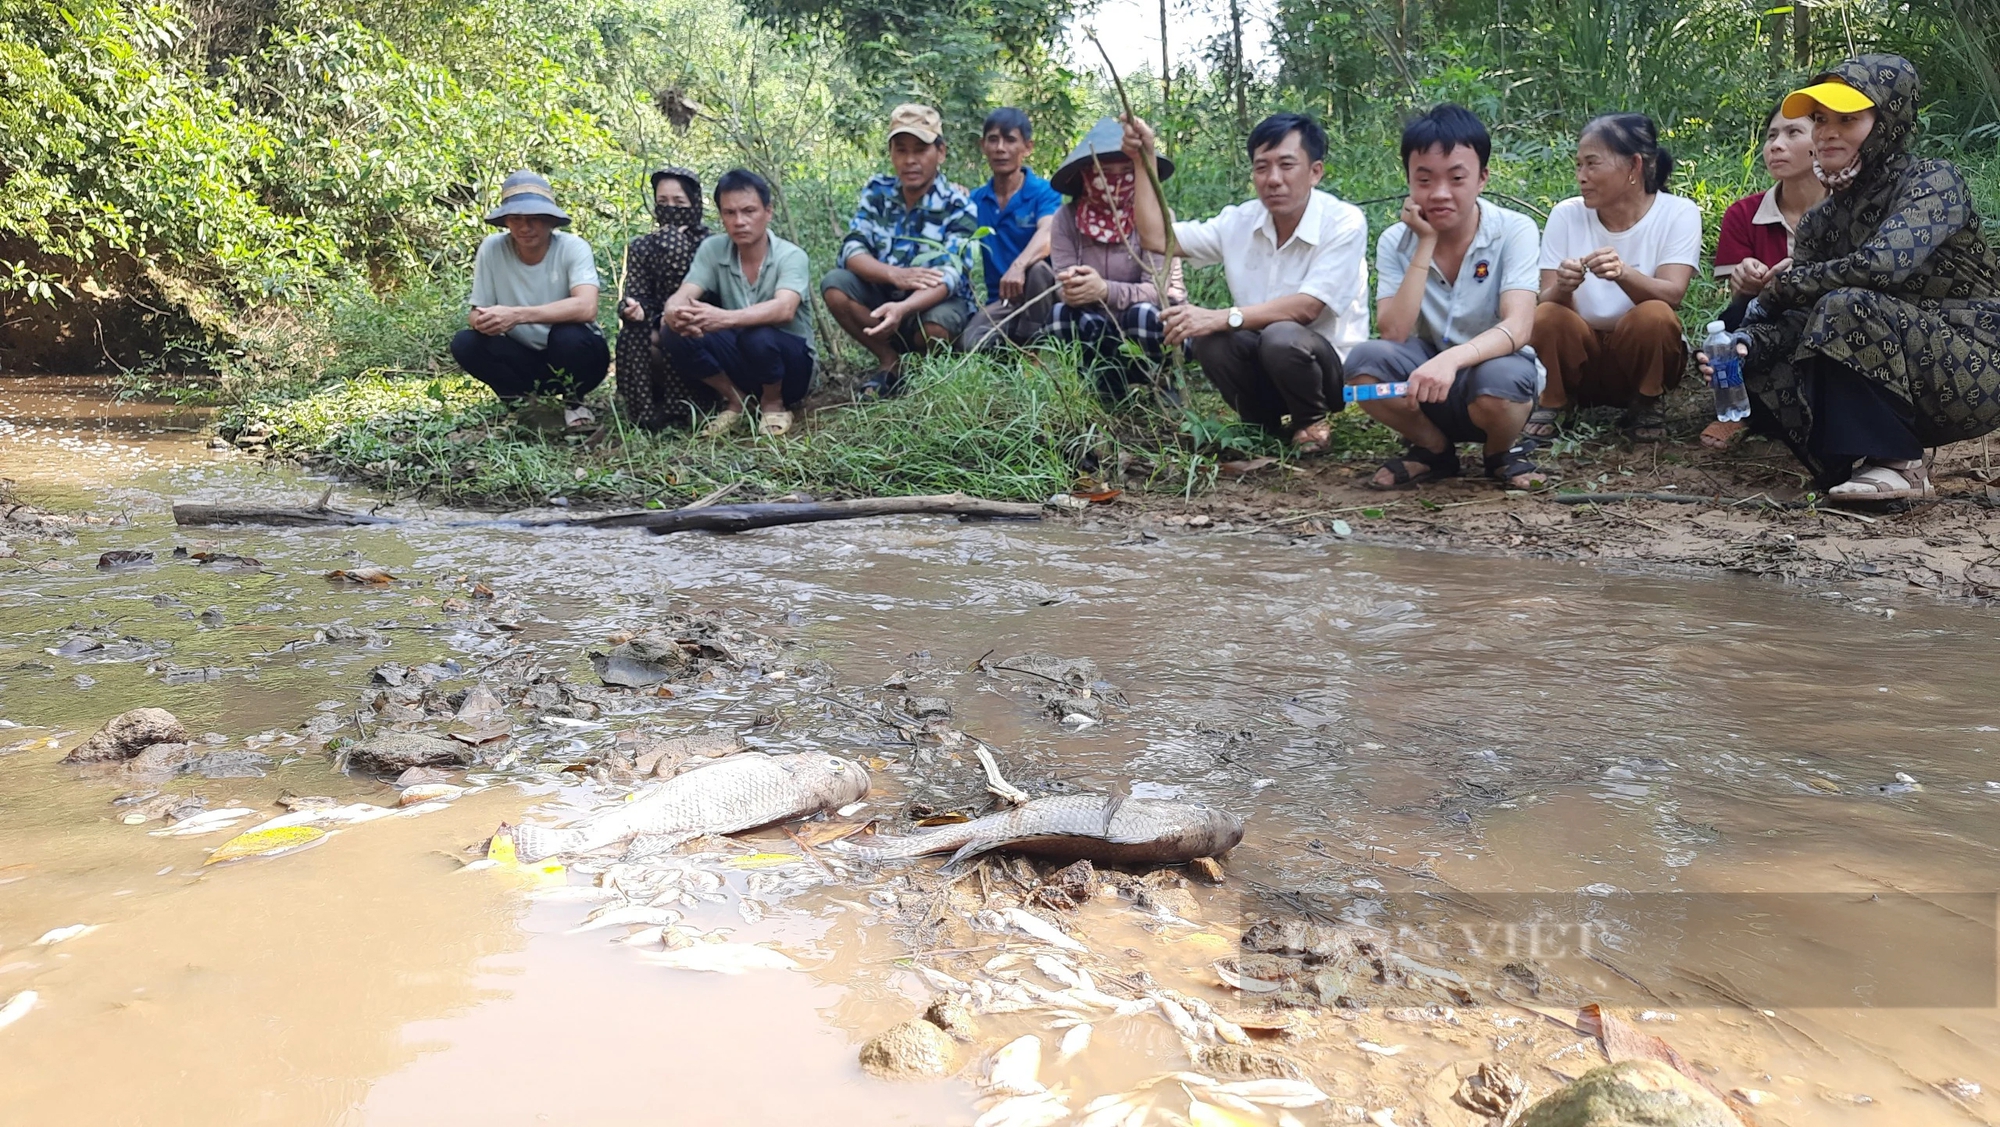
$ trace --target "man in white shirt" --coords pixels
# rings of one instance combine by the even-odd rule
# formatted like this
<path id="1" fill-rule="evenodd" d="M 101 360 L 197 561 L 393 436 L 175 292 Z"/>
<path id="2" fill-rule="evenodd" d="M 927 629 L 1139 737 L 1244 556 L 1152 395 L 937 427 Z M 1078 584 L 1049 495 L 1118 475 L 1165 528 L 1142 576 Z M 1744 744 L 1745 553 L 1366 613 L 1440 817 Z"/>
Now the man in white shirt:
<path id="1" fill-rule="evenodd" d="M 1348 351 L 1367 336 L 1366 219 L 1358 208 L 1316 188 L 1324 175 L 1325 133 L 1311 117 L 1286 113 L 1265 118 L 1247 139 L 1257 200 L 1226 208 L 1212 220 L 1176 222 L 1174 230 L 1184 261 L 1191 266 L 1222 265 L 1234 306 L 1222 311 L 1182 303 L 1166 309 L 1163 319 L 1167 344 L 1188 341 L 1203 372 L 1242 419 L 1291 440 L 1300 454 L 1323 451 L 1331 438 L 1326 416 L 1341 406 L 1342 361 Z"/>

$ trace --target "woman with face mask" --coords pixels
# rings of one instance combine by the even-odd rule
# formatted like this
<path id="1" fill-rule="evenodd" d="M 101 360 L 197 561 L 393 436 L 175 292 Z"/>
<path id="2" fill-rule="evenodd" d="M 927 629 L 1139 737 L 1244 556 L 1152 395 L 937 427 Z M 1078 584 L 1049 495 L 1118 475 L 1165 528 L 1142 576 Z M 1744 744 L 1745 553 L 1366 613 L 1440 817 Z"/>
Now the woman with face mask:
<path id="1" fill-rule="evenodd" d="M 1761 155 L 1766 172 L 1777 182 L 1774 187 L 1736 200 L 1723 214 L 1714 260 L 1715 275 L 1727 284 L 1732 302 L 1717 316 L 1731 332 L 1739 328 L 1751 300 L 1759 294 L 1775 271 L 1791 263 L 1793 237 L 1804 214 L 1828 195 L 1814 172 L 1811 119 L 1786 116 L 1781 103 L 1768 115 Z M 1746 427 L 1746 423 L 1720 420 L 1703 429 L 1701 443 L 1715 449 L 1727 449 Z"/>
<path id="2" fill-rule="evenodd" d="M 631 423 L 648 430 L 691 425 L 698 411 L 705 414 L 717 407 L 717 394 L 699 381 L 684 378 L 656 348 L 653 338 L 668 299 L 680 288 L 698 247 L 710 233 L 703 223 L 704 211 L 699 180 L 692 170 L 666 166 L 651 173 L 656 230 L 632 241 L 627 248 L 624 294 L 618 306 L 621 323 L 616 352 L 616 392 L 620 409 Z"/>
<path id="3" fill-rule="evenodd" d="M 1963 174 L 1948 161 L 1918 157 L 1907 150 L 1918 128 L 1919 76 L 1907 58 L 1867 54 L 1846 61 L 1785 100 L 1785 115 L 1812 117 L 1817 176 L 1831 194 L 1800 222 L 1790 265 L 1776 271 L 1753 301 L 1738 336 L 1746 385 L 1758 410 L 1769 413 L 1780 436 L 1834 502 L 1916 500 L 1934 492 L 1923 460 L 1925 448 L 1982 436 L 2000 426 L 2000 261 L 1984 237 Z"/>

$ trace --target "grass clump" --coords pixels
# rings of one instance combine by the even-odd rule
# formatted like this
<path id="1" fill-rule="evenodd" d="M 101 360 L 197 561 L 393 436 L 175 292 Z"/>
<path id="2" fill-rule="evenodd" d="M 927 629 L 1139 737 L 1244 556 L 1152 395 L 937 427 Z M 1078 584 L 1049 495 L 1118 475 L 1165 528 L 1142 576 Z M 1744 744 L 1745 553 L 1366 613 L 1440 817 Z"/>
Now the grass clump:
<path id="1" fill-rule="evenodd" d="M 1189 407 L 1169 411 L 1141 399 L 1113 407 L 1101 401 L 1078 370 L 1074 352 L 1047 350 L 1029 355 L 935 357 L 912 363 L 904 395 L 874 404 L 831 404 L 809 414 L 807 424 L 781 440 L 740 432 L 714 441 L 682 432 L 649 433 L 627 425 L 602 390 L 591 403 L 608 427 L 603 441 L 536 430 L 499 404 L 483 386 L 463 375 L 414 375 L 375 370 L 331 381 L 307 395 L 281 390 L 228 407 L 222 421 L 225 434 L 262 433 L 271 451 L 386 489 L 461 504 L 504 505 L 575 503 L 674 506 L 734 482 L 740 500 L 800 491 L 822 498 L 960 492 L 997 499 L 1038 500 L 1071 489 L 1081 474 L 1121 481 L 1128 487 L 1191 494 L 1213 486 L 1223 462 L 1265 455 L 1284 458 L 1284 444 L 1239 422 L 1206 387 L 1194 393 Z M 1336 449 L 1359 454 L 1387 448 L 1387 433 L 1349 414 L 1336 420 Z"/>

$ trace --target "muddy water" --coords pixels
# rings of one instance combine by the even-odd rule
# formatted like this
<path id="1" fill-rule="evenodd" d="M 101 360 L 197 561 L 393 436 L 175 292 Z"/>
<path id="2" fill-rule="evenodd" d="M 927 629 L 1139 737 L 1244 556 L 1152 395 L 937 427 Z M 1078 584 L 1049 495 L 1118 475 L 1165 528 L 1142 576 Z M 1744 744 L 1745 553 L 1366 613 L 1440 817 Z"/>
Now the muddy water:
<path id="1" fill-rule="evenodd" d="M 1215 801 L 1251 819 L 1226 889 L 1198 891 L 1205 931 L 1143 932 L 1122 911 L 1093 904 L 1090 921 L 1165 982 L 1200 989 L 1209 936 L 1286 903 L 1424 928 L 1493 923 L 1519 893 L 1588 895 L 1628 935 L 1663 901 L 1696 931 L 1719 893 L 1827 893 L 1835 905 L 1910 894 L 1992 892 L 2000 832 L 2000 699 L 1993 691 L 1994 618 L 1986 611 L 1724 580 L 1688 581 L 1538 563 L 1205 533 L 1137 541 L 1116 530 L 899 521 L 794 528 L 727 538 L 529 532 L 497 528 L 178 532 L 164 514 L 167 498 L 308 499 L 323 486 L 205 452 L 183 419 L 119 415 L 78 388 L 0 386 L 0 470 L 31 498 L 127 510 L 129 526 L 80 530 L 73 544 L 18 541 L 0 581 L 0 723 L 0 831 L 0 998 L 33 988 L 40 1006 L 1 1033 L 0 1117 L 11 1122 L 253 1123 L 684 1122 L 970 1123 L 975 1089 L 960 1081 L 891 1086 L 861 1076 L 854 1050 L 927 994 L 858 889 L 813 889 L 753 922 L 725 901 L 688 922 L 784 947 L 806 970 L 725 977 L 646 966 L 602 931 L 571 933 L 589 905 L 541 898 L 460 865 L 495 824 L 579 786 L 497 785 L 436 812 L 358 825 L 299 855 L 203 870 L 220 837 L 162 838 L 120 823 L 109 799 L 135 785 L 115 772 L 55 766 L 60 750 L 124 707 L 161 704 L 223 747 L 267 754 L 260 774 L 169 783 L 222 804 L 264 807 L 283 791 L 392 803 L 386 784 L 332 775 L 322 754 L 289 753 L 299 723 L 322 711 L 351 711 L 376 664 L 454 661 L 471 670 L 520 644 L 587 676 L 582 650 L 666 607 L 725 610 L 802 646 L 849 686 L 899 681 L 954 702 L 954 723 L 1004 750 L 1010 775 L 1031 788 L 1113 785 Z M 1783 956 L 1738 950 L 1688 962 L 1647 956 L 1642 944 L 1565 964 L 1547 1006 L 1600 997 L 1678 1017 L 1653 1026 L 1727 1087 L 1775 1091 L 1771 1121 L 1805 1124 L 1965 1122 L 1929 1085 L 1952 1076 L 1999 1083 L 1990 935 L 1963 960 L 1989 977 L 1955 1004 L 1860 1007 L 1843 981 L 1772 1006 L 1741 984 Z M 1328 1121 L 1395 1105 L 1394 1091 L 1506 1041 L 1508 1026 L 1472 1017 L 1456 1040 L 1407 1029 L 1395 1061 L 1322 1045 L 1316 1078 L 1344 1092 Z M 982 656 L 1035 650 L 1091 659 L 1125 697 L 1103 726 L 1072 734 L 1053 725 L 1024 683 L 965 672 Z M 1184 1062 L 1163 1023 L 1129 1021 L 1060 1077 L 1086 1099 Z M 978 796 L 973 767 L 911 752 L 861 725 L 852 750 L 891 761 L 882 790 Z M 670 704 L 673 719 L 733 727 L 799 698 L 770 681 Z M 140 640 L 176 667 L 220 670 L 218 680 L 169 685 L 142 660 L 107 661 L 44 652 L 88 630 Z M 498 636 L 447 610 L 477 580 L 497 590 L 522 629 Z M 378 629 L 383 643 L 286 647 L 330 622 Z M 257 570 L 219 570 L 168 557 L 196 544 L 261 560 Z M 329 584 L 323 573 L 362 562 L 403 577 L 387 589 Z M 104 575 L 92 566 L 107 549 L 151 549 L 156 565 Z M 83 922 L 100 930 L 52 947 L 30 946 L 46 930 Z"/>

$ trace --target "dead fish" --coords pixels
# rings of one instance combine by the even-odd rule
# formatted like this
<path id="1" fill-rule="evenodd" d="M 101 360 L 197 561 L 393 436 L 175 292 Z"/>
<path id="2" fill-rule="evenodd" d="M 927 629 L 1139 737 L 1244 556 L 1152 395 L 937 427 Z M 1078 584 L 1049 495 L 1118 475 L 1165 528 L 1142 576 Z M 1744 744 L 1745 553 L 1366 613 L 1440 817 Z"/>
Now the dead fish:
<path id="1" fill-rule="evenodd" d="M 672 778 L 633 800 L 592 815 L 575 828 L 561 830 L 525 824 L 514 829 L 517 853 L 528 862 L 560 853 L 584 852 L 636 835 L 645 835 L 649 852 L 660 851 L 707 834 L 727 834 L 836 809 L 865 795 L 870 787 L 867 772 L 853 761 L 822 754 L 761 755 L 741 754 Z"/>
<path id="2" fill-rule="evenodd" d="M 873 845 L 847 845 L 851 853 L 870 860 L 891 860 L 955 850 L 951 863 L 997 848 L 1073 860 L 1118 863 L 1178 863 L 1223 853 L 1241 841 L 1244 823 L 1232 814 L 1203 804 L 1119 796 L 1077 795 L 1038 798 L 1015 808 L 967 822 Z"/>

